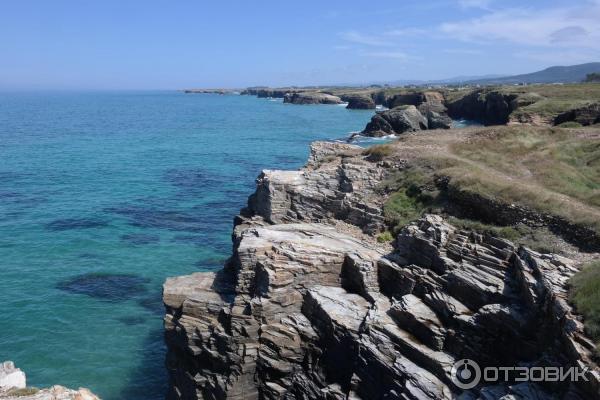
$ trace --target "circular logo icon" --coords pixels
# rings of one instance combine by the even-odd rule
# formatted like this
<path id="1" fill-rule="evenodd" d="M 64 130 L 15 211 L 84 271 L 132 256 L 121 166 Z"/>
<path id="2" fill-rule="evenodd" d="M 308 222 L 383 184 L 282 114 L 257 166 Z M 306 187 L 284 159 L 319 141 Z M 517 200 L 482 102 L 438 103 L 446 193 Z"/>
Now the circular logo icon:
<path id="1" fill-rule="evenodd" d="M 475 361 L 468 359 L 463 359 L 456 362 L 453 366 L 451 372 L 451 378 L 453 383 L 459 388 L 465 390 L 471 389 L 475 387 L 479 382 L 481 378 L 481 370 L 479 366 Z"/>

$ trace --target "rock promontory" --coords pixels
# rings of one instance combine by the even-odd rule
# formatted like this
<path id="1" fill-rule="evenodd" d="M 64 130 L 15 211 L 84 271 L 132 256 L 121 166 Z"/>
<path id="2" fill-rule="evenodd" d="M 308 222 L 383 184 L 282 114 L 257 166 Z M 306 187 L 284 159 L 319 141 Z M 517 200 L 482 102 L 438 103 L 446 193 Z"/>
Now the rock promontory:
<path id="1" fill-rule="evenodd" d="M 348 103 L 347 106 L 348 109 L 376 109 L 376 104 L 372 97 L 368 95 L 356 94 L 350 94 L 348 95 L 343 95 L 339 97 L 343 100 Z"/>
<path id="2" fill-rule="evenodd" d="M 381 191 L 392 172 L 403 169 L 402 163 L 370 162 L 359 147 L 334 143 L 314 143 L 308 165 L 300 171 L 263 171 L 257 181 L 257 189 L 235 221 L 232 255 L 222 270 L 168 279 L 164 285 L 165 324 L 171 399 L 600 399 L 600 381 L 594 356 L 594 344 L 585 334 L 583 324 L 567 301 L 567 281 L 579 268 L 575 261 L 549 253 L 539 253 L 501 238 L 456 227 L 439 215 L 427 214 L 403 227 L 392 242 L 377 241 L 373 234 L 384 229 L 384 195 Z M 467 389 L 458 385 L 452 367 L 462 359 L 472 359 L 481 366 L 536 366 L 587 367 L 584 381 L 547 384 L 536 382 L 484 382 Z"/>
<path id="3" fill-rule="evenodd" d="M 395 134 L 401 134 L 407 132 L 412 132 L 424 129 L 428 129 L 428 121 L 415 106 L 411 105 L 400 106 L 378 113 L 372 117 L 371 121 L 366 126 L 362 133 L 367 136 L 377 137 Z"/>
<path id="4" fill-rule="evenodd" d="M 332 95 L 326 93 L 316 92 L 290 92 L 285 94 L 283 98 L 285 103 L 298 104 L 339 104 L 343 103 L 340 97 Z"/>

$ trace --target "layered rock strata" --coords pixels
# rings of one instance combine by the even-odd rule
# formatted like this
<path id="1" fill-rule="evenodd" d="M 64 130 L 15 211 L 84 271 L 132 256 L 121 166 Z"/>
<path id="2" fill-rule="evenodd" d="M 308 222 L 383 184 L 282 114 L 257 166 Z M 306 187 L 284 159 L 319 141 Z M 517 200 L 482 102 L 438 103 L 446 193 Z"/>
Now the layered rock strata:
<path id="1" fill-rule="evenodd" d="M 488 399 L 555 398 L 600 399 L 598 370 L 586 371 L 586 382 L 545 385 L 530 383 L 487 383 L 463 392 L 452 378 L 452 366 L 460 359 L 469 358 L 484 366 L 595 366 L 592 357 L 594 345 L 584 334 L 582 322 L 575 316 L 567 302 L 566 282 L 577 269 L 574 262 L 552 254 L 541 254 L 512 245 L 509 241 L 456 229 L 437 215 L 428 215 L 403 229 L 391 246 L 376 243 L 366 232 L 375 232 L 382 223 L 382 199 L 376 190 L 390 167 L 367 162 L 355 146 L 316 143 L 307 167 L 300 171 L 263 171 L 257 182 L 257 190 L 237 220 L 233 235 L 233 255 L 222 270 L 168 279 L 164 286 L 165 326 L 172 399 Z"/>

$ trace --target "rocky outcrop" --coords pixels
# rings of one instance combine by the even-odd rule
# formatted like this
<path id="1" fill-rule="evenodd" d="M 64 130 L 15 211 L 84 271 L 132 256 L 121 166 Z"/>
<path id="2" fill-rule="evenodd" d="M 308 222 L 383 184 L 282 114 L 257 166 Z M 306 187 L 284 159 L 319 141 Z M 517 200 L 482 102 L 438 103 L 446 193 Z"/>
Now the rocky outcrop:
<path id="1" fill-rule="evenodd" d="M 357 146 L 325 142 L 316 142 L 311 145 L 311 155 L 307 168 L 300 171 L 263 171 L 257 179 L 257 190 L 249 199 L 246 214 L 259 216 L 269 223 L 284 223 L 305 221 L 318 222 L 333 219 L 343 220 L 356 226 L 367 232 L 376 232 L 381 230 L 384 225 L 382 213 L 383 199 L 376 191 L 377 186 L 384 177 L 384 169 L 359 157 L 352 157 L 360 154 L 361 148 Z M 338 157 L 341 153 L 349 157 Z"/>
<path id="2" fill-rule="evenodd" d="M 395 134 L 399 134 L 416 131 L 428 128 L 428 121 L 419 111 L 415 106 L 410 105 L 408 106 L 401 106 L 378 113 L 372 118 L 361 134 L 368 136 L 377 137 Z"/>
<path id="3" fill-rule="evenodd" d="M 77 390 L 73 390 L 57 385 L 47 389 L 28 388 L 26 385 L 26 377 L 24 372 L 14 366 L 14 362 L 6 361 L 0 364 L 0 399 L 13 400 L 99 400 L 99 398 L 92 394 L 89 390 L 81 388 Z"/>
<path id="4" fill-rule="evenodd" d="M 344 101 L 348 103 L 346 108 L 351 109 L 375 109 L 376 105 L 375 101 L 368 95 L 353 94 L 351 95 L 343 95 L 339 97 Z"/>
<path id="5" fill-rule="evenodd" d="M 444 96 L 442 93 L 434 91 L 408 91 L 386 97 L 383 99 L 382 104 L 389 108 L 393 108 L 401 106 L 412 105 L 418 108 L 421 112 L 425 113 L 427 108 L 437 112 L 445 112 L 445 107 L 444 105 L 445 101 Z"/>
<path id="6" fill-rule="evenodd" d="M 555 118 L 554 122 L 555 126 L 565 122 L 569 122 L 571 121 L 576 122 L 584 126 L 596 124 L 600 123 L 600 103 L 593 103 L 588 105 L 570 110 L 559 115 Z"/>
<path id="7" fill-rule="evenodd" d="M 287 88 L 249 88 L 242 91 L 241 92 L 242 95 L 253 95 L 259 98 L 283 98 L 288 93 L 299 92 L 303 89 Z"/>
<path id="8" fill-rule="evenodd" d="M 299 104 L 339 104 L 343 103 L 339 97 L 324 93 L 318 92 L 292 92 L 284 94 L 284 103 Z"/>
<path id="9" fill-rule="evenodd" d="M 452 126 L 452 120 L 449 116 L 444 113 L 440 113 L 429 109 L 426 113 L 428 129 L 450 129 Z"/>
<path id="10" fill-rule="evenodd" d="M 217 94 L 221 95 L 232 94 L 237 93 L 236 90 L 232 89 L 185 89 L 183 92 L 187 94 Z"/>
<path id="11" fill-rule="evenodd" d="M 19 369 L 15 367 L 14 363 L 10 361 L 4 361 L 0 366 L 0 390 L 4 390 L 13 388 L 18 389 L 22 389 L 26 387 L 26 376 L 24 372 Z"/>
<path id="12" fill-rule="evenodd" d="M 168 279 L 164 286 L 165 324 L 171 399 L 446 399 L 508 399 L 529 398 L 600 399 L 598 371 L 585 371 L 586 381 L 557 383 L 550 386 L 531 383 L 482 382 L 470 390 L 461 390 L 451 369 L 459 359 L 470 358 L 482 366 L 595 366 L 592 357 L 593 343 L 584 335 L 583 326 L 567 304 L 567 280 L 578 269 L 572 261 L 550 254 L 539 254 L 505 240 L 456 229 L 438 216 L 428 215 L 402 229 L 392 246 L 378 243 L 363 232 L 371 220 L 381 219 L 382 203 L 376 201 L 376 188 L 392 165 L 366 163 L 354 146 L 315 143 L 308 166 L 299 172 L 265 171 L 257 181 L 257 192 L 249 199 L 249 206 L 237 217 L 233 235 L 233 255 L 222 270 Z"/>
<path id="13" fill-rule="evenodd" d="M 534 92 L 521 94 L 511 93 L 503 93 L 502 91 L 490 89 L 479 89 L 470 93 L 455 100 L 447 102 L 448 114 L 453 118 L 479 121 L 487 126 L 492 125 L 503 125 L 509 123 L 524 123 L 538 125 L 548 125 L 550 121 L 544 116 L 533 113 L 524 112 L 514 113 L 514 111 L 526 107 L 544 99 L 544 97 Z"/>
<path id="14" fill-rule="evenodd" d="M 412 92 L 404 94 L 397 95 L 387 102 L 394 108 L 376 114 L 367 125 L 361 134 L 368 136 L 377 137 L 416 131 L 424 129 L 450 129 L 452 125 L 452 119 L 448 116 L 444 98 L 442 94 L 438 92 Z"/>

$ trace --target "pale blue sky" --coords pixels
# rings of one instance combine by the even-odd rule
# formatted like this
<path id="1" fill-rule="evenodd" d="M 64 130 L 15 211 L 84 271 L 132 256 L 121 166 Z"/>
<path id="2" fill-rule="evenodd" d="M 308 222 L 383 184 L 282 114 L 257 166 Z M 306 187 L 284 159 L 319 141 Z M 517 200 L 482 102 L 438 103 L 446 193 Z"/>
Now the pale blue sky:
<path id="1" fill-rule="evenodd" d="M 3 0 L 0 4 L 0 89 L 175 89 L 189 87 L 230 87 L 351 83 L 413 79 L 436 79 L 467 75 L 527 73 L 551 65 L 567 65 L 600 60 L 600 0 L 580 0 L 566 1 L 544 0 L 517 1 L 513 0 L 351 1 L 303 1 L 97 0 Z"/>

